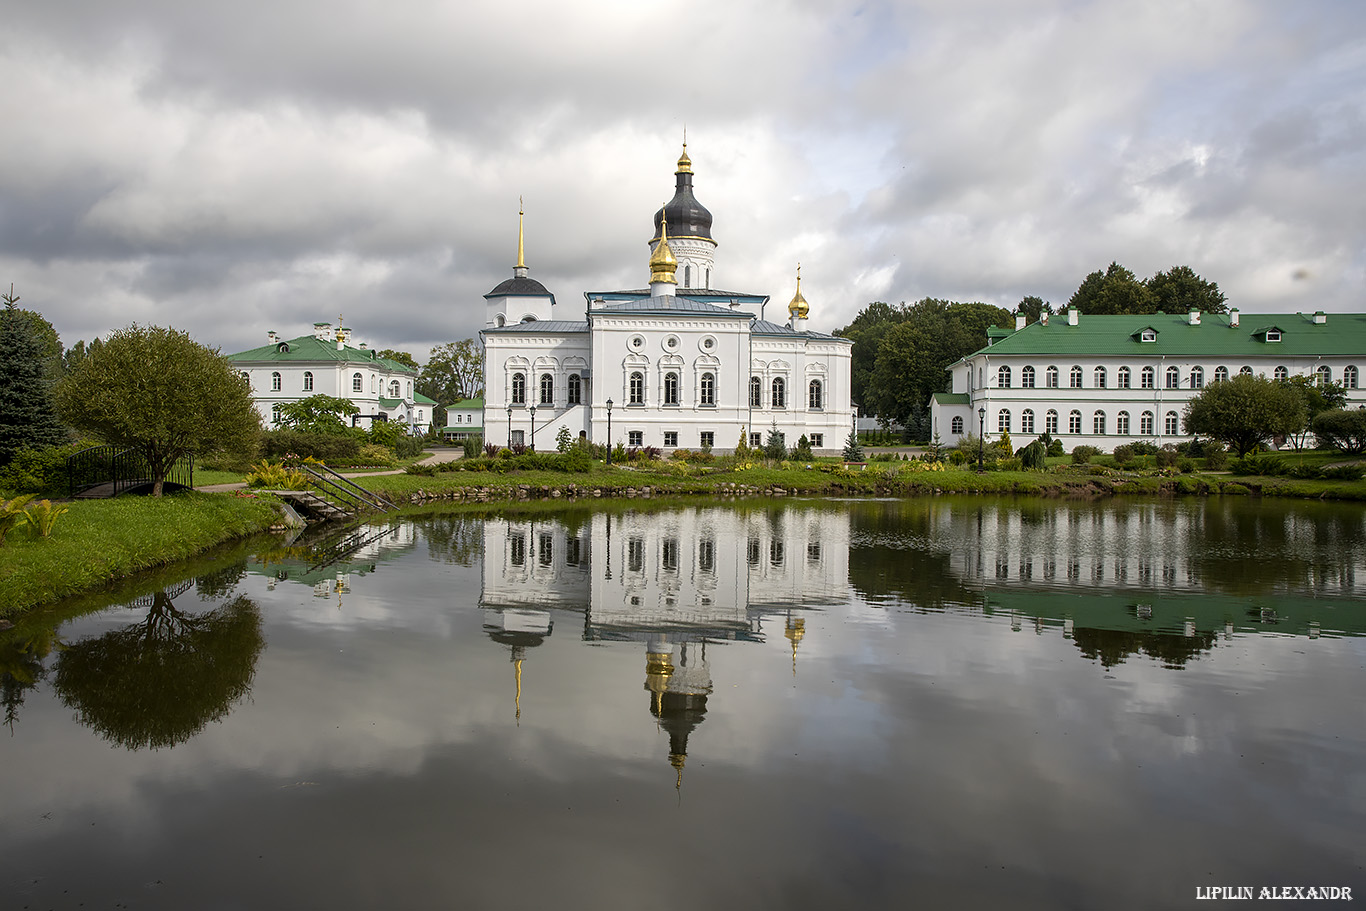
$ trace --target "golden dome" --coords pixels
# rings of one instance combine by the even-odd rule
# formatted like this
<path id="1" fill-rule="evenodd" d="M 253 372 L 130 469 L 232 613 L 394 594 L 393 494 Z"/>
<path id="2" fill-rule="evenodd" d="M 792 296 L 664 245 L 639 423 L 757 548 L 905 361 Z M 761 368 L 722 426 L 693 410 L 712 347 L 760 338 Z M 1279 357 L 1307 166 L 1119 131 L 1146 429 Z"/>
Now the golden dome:
<path id="1" fill-rule="evenodd" d="M 667 232 L 667 225 L 661 221 L 661 232 L 660 239 L 649 261 L 651 271 L 650 284 L 660 282 L 676 284 L 676 277 L 677 261 L 668 243 Z"/>
<path id="2" fill-rule="evenodd" d="M 804 319 L 807 318 L 809 310 L 809 304 L 802 295 L 800 287 L 800 264 L 797 265 L 797 279 L 796 292 L 788 307 L 790 315 L 796 318 Z"/>
<path id="3" fill-rule="evenodd" d="M 692 173 L 691 162 L 687 152 L 686 139 L 683 144 L 683 150 L 677 164 L 677 169 L 676 173 Z"/>

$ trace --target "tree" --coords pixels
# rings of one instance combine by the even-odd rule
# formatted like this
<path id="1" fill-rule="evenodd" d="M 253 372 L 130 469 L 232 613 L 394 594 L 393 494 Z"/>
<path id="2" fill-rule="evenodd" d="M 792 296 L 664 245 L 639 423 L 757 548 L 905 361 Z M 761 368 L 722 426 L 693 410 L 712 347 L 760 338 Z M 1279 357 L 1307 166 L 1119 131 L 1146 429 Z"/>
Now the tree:
<path id="1" fill-rule="evenodd" d="M 421 368 L 416 387 L 419 392 L 443 404 L 450 405 L 462 400 L 476 398 L 483 394 L 484 353 L 474 339 L 466 339 L 456 342 L 449 342 L 432 348 L 426 365 Z"/>
<path id="2" fill-rule="evenodd" d="M 1317 375 L 1311 376 L 1297 375 L 1278 381 L 1299 396 L 1304 403 L 1306 415 L 1304 424 L 1296 431 L 1288 435 L 1297 450 L 1303 449 L 1315 417 L 1320 414 L 1332 410 L 1345 408 L 1347 401 L 1347 389 L 1340 384 L 1331 382 L 1321 383 Z"/>
<path id="3" fill-rule="evenodd" d="M 224 356 L 192 340 L 188 334 L 171 328 L 132 326 L 112 333 L 97 352 L 92 350 L 80 367 L 58 385 L 56 392 L 58 411 L 75 428 L 107 443 L 134 448 L 146 460 L 152 475 L 154 496 L 161 496 L 166 475 L 178 460 L 192 453 L 201 456 L 220 453 L 250 460 L 258 449 L 261 426 L 247 382 Z"/>
<path id="4" fill-rule="evenodd" d="M 1183 424 L 1187 434 L 1202 434 L 1227 443 L 1241 456 L 1275 436 L 1292 434 L 1306 423 L 1306 409 L 1303 401 L 1293 390 L 1264 376 L 1240 375 L 1207 386 L 1186 405 Z"/>
<path id="5" fill-rule="evenodd" d="M 763 450 L 765 458 L 776 460 L 786 459 L 787 453 L 785 442 L 785 434 L 778 430 L 775 420 L 766 438 Z"/>
<path id="6" fill-rule="evenodd" d="M 1025 316 L 1029 323 L 1037 322 L 1043 314 L 1053 312 L 1051 304 L 1036 296 L 1025 296 L 1017 306 L 1017 312 Z"/>
<path id="7" fill-rule="evenodd" d="M 852 428 L 846 440 L 842 455 L 845 462 L 861 462 L 864 458 L 864 452 L 858 439 L 857 432 Z"/>
<path id="8" fill-rule="evenodd" d="M 948 380 L 947 369 L 953 362 L 985 346 L 987 341 L 986 331 L 991 325 L 1008 323 L 1011 315 L 1002 308 L 980 303 L 954 303 L 926 298 L 907 309 L 905 319 L 892 327 L 882 337 L 864 405 L 886 421 L 895 420 L 910 427 L 933 393 L 943 391 Z"/>
<path id="9" fill-rule="evenodd" d="M 383 349 L 376 352 L 378 357 L 387 359 L 404 365 L 416 371 L 420 369 L 420 366 L 414 357 L 409 353 L 405 351 L 393 349 Z"/>
<path id="10" fill-rule="evenodd" d="M 1227 312 L 1226 297 L 1215 283 L 1204 280 L 1187 265 L 1173 267 L 1165 272 L 1159 271 L 1144 282 L 1152 294 L 1158 312 L 1169 314 L 1183 314 L 1193 310 L 1214 313 Z"/>
<path id="11" fill-rule="evenodd" d="M 315 433 L 346 433 L 349 429 L 349 417 L 360 412 L 360 408 L 349 400 L 321 394 L 317 394 L 295 402 L 282 404 L 280 408 L 280 424 L 302 432 Z"/>
<path id="12" fill-rule="evenodd" d="M 1350 410 L 1331 410 L 1322 412 L 1313 419 L 1312 426 L 1315 435 L 1320 444 L 1326 444 L 1347 454 L 1359 455 L 1366 454 L 1366 410 L 1354 409 Z"/>
<path id="13" fill-rule="evenodd" d="M 1096 271 L 1087 276 L 1069 300 L 1068 306 L 1087 314 L 1150 314 L 1156 312 L 1156 300 L 1153 294 L 1143 282 L 1137 279 L 1133 272 L 1113 261 L 1105 272 Z"/>
<path id="14" fill-rule="evenodd" d="M 909 311 L 904 302 L 900 307 L 876 300 L 870 303 L 860 311 L 849 325 L 834 331 L 834 335 L 849 339 L 853 343 L 851 351 L 851 400 L 864 408 L 864 414 L 871 413 L 869 389 L 879 348 L 883 338 L 890 329 L 906 319 Z"/>
<path id="15" fill-rule="evenodd" d="M 19 299 L 11 292 L 2 297 L 5 307 L 0 314 L 0 465 L 8 464 L 19 449 L 55 446 L 66 442 L 67 434 L 55 411 L 52 396 L 52 371 L 49 351 L 26 312 L 14 306 Z"/>

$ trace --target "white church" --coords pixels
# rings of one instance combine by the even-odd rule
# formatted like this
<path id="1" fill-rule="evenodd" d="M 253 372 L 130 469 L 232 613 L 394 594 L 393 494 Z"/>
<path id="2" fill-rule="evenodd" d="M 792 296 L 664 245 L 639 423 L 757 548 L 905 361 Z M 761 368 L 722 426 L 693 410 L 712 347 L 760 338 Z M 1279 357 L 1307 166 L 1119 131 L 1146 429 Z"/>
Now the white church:
<path id="1" fill-rule="evenodd" d="M 839 453 L 853 425 L 850 397 L 851 341 L 807 329 L 809 307 L 800 290 L 800 270 L 785 324 L 763 319 L 767 295 L 716 290 L 714 276 L 715 240 L 711 237 L 712 215 L 693 195 L 693 171 L 685 144 L 677 165 L 675 195 L 654 217 L 648 289 L 585 293 L 586 309 L 570 313 L 526 268 L 520 213 L 517 262 L 513 276 L 486 294 L 484 439 L 492 443 L 552 449 L 562 426 L 575 438 L 634 447 L 733 449 L 745 433 L 749 445 L 761 445 L 774 425 L 791 448 L 804 434 L 817 452 Z"/>

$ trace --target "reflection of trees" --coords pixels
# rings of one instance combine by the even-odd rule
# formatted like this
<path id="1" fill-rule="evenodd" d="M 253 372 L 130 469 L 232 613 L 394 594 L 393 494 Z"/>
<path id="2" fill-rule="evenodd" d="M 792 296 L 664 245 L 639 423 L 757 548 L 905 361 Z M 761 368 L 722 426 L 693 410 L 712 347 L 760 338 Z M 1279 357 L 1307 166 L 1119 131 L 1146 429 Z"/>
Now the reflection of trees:
<path id="1" fill-rule="evenodd" d="M 1073 639 L 1084 656 L 1093 660 L 1099 659 L 1103 667 L 1110 668 L 1122 663 L 1128 656 L 1142 653 L 1161 662 L 1164 668 L 1180 669 L 1189 661 L 1212 649 L 1217 638 L 1213 632 L 1196 632 L 1192 635 L 1151 631 L 1132 631 L 1076 627 L 1073 632 Z"/>
<path id="2" fill-rule="evenodd" d="M 259 654 L 264 646 L 259 609 L 244 596 L 205 614 L 191 615 L 178 610 L 164 592 L 155 596 L 147 617 L 140 623 L 68 646 L 57 662 L 54 686 L 63 703 L 77 712 L 79 720 L 109 740 L 130 749 L 172 747 L 196 735 L 208 722 L 219 720 L 249 692 Z"/>
<path id="3" fill-rule="evenodd" d="M 849 582 L 859 594 L 872 600 L 882 600 L 892 597 L 923 607 L 940 607 L 947 603 L 971 603 L 981 598 L 964 585 L 952 569 L 949 552 L 935 545 L 936 532 L 933 523 L 935 505 L 929 503 L 919 504 L 898 501 L 851 504 L 849 509 L 851 528 L 849 555 Z"/>
<path id="4" fill-rule="evenodd" d="M 428 545 L 429 554 L 432 559 L 464 566 L 472 566 L 482 553 L 484 530 L 484 517 L 465 514 L 461 515 L 440 515 L 423 519 L 421 523 Z"/>
<path id="5" fill-rule="evenodd" d="M 4 708 L 4 724 L 13 732 L 13 727 L 18 718 L 18 709 L 22 706 L 27 690 L 34 688 L 46 674 L 44 659 L 54 650 L 63 646 L 54 628 L 40 626 L 36 629 L 16 628 L 0 634 L 0 702 Z"/>
<path id="6" fill-rule="evenodd" d="M 198 577 L 195 581 L 197 592 L 202 601 L 218 600 L 232 594 L 239 582 L 245 577 L 247 569 L 246 559 L 236 562 Z"/>

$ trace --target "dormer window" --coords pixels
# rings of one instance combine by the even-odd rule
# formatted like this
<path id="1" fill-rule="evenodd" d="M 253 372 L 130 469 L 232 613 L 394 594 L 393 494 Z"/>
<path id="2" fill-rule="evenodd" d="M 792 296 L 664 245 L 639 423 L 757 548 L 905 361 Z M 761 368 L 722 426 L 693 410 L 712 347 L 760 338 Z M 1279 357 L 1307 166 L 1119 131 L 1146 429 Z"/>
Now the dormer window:
<path id="1" fill-rule="evenodd" d="M 1282 338 L 1281 331 L 1277 329 L 1271 329 L 1266 332 L 1265 337 L 1265 342 L 1280 342 Z"/>
<path id="2" fill-rule="evenodd" d="M 1157 338 L 1156 330 L 1149 328 L 1141 330 L 1139 341 L 1142 342 L 1155 342 Z"/>
<path id="3" fill-rule="evenodd" d="M 1283 332 L 1279 327 L 1273 326 L 1269 326 L 1257 330 L 1252 333 L 1254 339 L 1268 343 L 1278 343 L 1282 341 Z"/>

